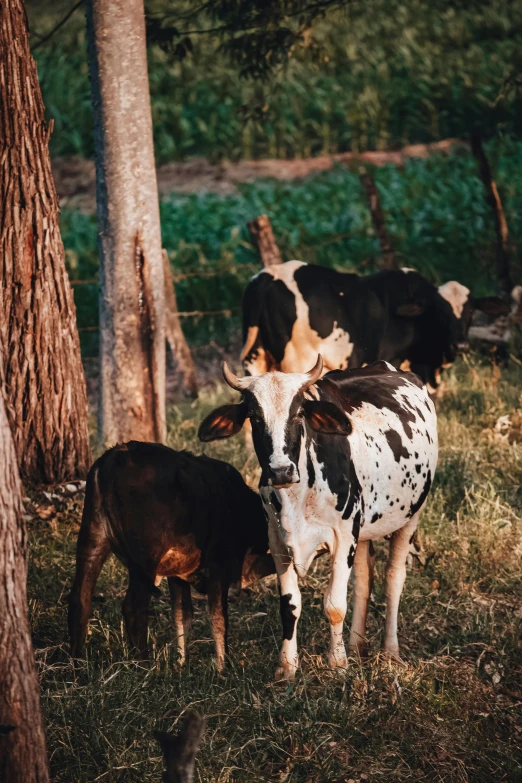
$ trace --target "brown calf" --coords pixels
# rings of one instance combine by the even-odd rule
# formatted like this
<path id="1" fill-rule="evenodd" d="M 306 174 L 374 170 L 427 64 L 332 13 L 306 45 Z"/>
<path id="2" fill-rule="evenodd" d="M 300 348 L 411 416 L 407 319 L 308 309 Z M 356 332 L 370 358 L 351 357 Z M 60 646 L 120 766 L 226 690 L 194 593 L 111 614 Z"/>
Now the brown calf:
<path id="1" fill-rule="evenodd" d="M 260 496 L 247 487 L 238 471 L 226 463 L 186 452 L 177 452 L 158 444 L 132 441 L 111 449 L 95 462 L 88 476 L 82 521 L 77 544 L 76 573 L 69 601 L 69 628 L 72 656 L 80 657 L 85 640 L 95 585 L 104 562 L 112 551 L 129 570 L 129 585 L 122 608 L 126 628 L 132 647 L 138 652 L 140 661 L 148 659 L 148 610 L 152 593 L 157 591 L 155 584 L 160 577 L 167 576 L 181 664 L 185 659 L 187 637 L 192 620 L 191 583 L 207 594 L 219 670 L 224 666 L 227 648 L 228 615 L 227 610 L 229 585 L 240 582 L 243 586 L 275 571 L 273 561 L 268 551 L 267 525 Z"/>

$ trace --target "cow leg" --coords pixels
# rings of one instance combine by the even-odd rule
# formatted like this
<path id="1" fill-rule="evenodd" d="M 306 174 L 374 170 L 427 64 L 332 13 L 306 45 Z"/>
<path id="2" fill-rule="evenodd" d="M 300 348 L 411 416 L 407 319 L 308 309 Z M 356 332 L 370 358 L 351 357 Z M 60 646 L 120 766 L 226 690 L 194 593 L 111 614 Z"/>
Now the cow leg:
<path id="1" fill-rule="evenodd" d="M 349 652 L 363 658 L 367 656 L 366 630 L 368 602 L 372 590 L 375 560 L 375 552 L 371 541 L 359 541 L 354 558 L 354 602 L 352 622 L 349 640 Z"/>
<path id="2" fill-rule="evenodd" d="M 209 610 L 216 651 L 216 663 L 217 667 L 220 672 L 224 670 L 228 653 L 228 599 L 229 583 L 217 578 L 211 578 L 209 582 L 208 597 Z"/>
<path id="3" fill-rule="evenodd" d="M 347 589 L 351 569 L 348 565 L 348 556 L 343 546 L 333 554 L 330 579 L 324 597 L 324 607 L 325 613 L 330 623 L 330 646 L 328 654 L 328 665 L 332 668 L 347 668 L 347 659 L 343 636 L 343 626 L 347 608 Z"/>
<path id="4" fill-rule="evenodd" d="M 385 579 L 386 585 L 385 589 L 386 595 L 386 624 L 384 646 L 384 651 L 394 658 L 400 661 L 398 638 L 397 633 L 399 604 L 406 576 L 406 562 L 409 550 L 409 543 L 418 523 L 418 516 L 415 516 L 402 528 L 393 533 L 390 542 L 390 547 Z"/>
<path id="5" fill-rule="evenodd" d="M 99 573 L 110 552 L 110 547 L 102 520 L 96 512 L 92 496 L 92 487 L 89 487 L 89 495 L 85 500 L 83 517 L 77 545 L 75 577 L 69 598 L 68 623 L 72 656 L 76 658 L 81 657 L 82 651 L 86 636 L 88 623 L 92 605 L 92 598 Z"/>
<path id="6" fill-rule="evenodd" d="M 280 609 L 283 633 L 283 641 L 280 653 L 280 661 L 275 674 L 275 680 L 294 680 L 299 664 L 299 660 L 297 648 L 297 627 L 302 604 L 297 575 L 292 561 L 272 524 L 269 524 L 269 538 L 270 550 L 273 557 L 279 582 L 280 596 Z"/>
<path id="7" fill-rule="evenodd" d="M 149 608 L 151 597 L 150 586 L 140 573 L 130 568 L 129 573 L 129 586 L 122 605 L 122 612 L 131 648 L 138 653 L 137 660 L 146 662 L 149 658 L 148 641 L 148 634 Z"/>
<path id="8" fill-rule="evenodd" d="M 176 631 L 178 655 L 179 662 L 181 666 L 185 663 L 186 657 L 186 648 L 190 629 L 193 619 L 193 608 L 190 584 L 176 577 L 168 577 L 168 583 L 172 606 L 172 615 Z"/>

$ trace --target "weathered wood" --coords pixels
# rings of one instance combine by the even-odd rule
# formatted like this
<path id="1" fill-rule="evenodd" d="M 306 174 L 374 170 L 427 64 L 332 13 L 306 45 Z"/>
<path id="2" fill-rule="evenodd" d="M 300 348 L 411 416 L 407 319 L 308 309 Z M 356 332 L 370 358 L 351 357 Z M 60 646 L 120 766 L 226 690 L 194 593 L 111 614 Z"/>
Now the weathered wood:
<path id="1" fill-rule="evenodd" d="M 51 128 L 46 126 L 36 65 L 30 53 L 26 18 L 23 0 L 3 0 L 0 4 L 0 204 L 0 338 L 4 348 L 6 406 L 20 471 L 23 477 L 33 482 L 56 482 L 83 476 L 89 468 L 90 458 L 86 388 L 81 360 L 74 302 L 65 266 L 65 256 L 59 228 L 59 205 L 52 177 L 48 145 Z"/>
<path id="2" fill-rule="evenodd" d="M 497 241 L 496 252 L 497 275 L 504 294 L 509 297 L 513 288 L 513 282 L 510 269 L 509 238 L 509 232 L 502 203 L 482 142 L 481 134 L 477 131 L 473 131 L 471 135 L 471 146 L 472 152 L 477 161 L 480 177 L 484 185 L 487 201 L 491 208 L 494 218 Z"/>
<path id="3" fill-rule="evenodd" d="M 164 270 L 165 292 L 166 336 L 173 356 L 177 364 L 177 368 L 182 377 L 182 390 L 186 395 L 194 399 L 198 397 L 198 386 L 196 370 L 189 347 L 184 335 L 179 318 L 175 288 L 170 264 L 167 252 L 163 249 L 162 253 Z"/>
<path id="4" fill-rule="evenodd" d="M 204 731 L 206 722 L 204 717 L 191 710 L 186 715 L 179 735 L 176 736 L 167 732 L 155 732 L 155 736 L 160 745 L 165 758 L 166 768 L 164 779 L 167 783 L 192 783 L 194 776 L 195 757 Z"/>
<path id="5" fill-rule="evenodd" d="M 96 159 L 97 207 L 100 264 L 100 378 L 99 437 L 101 445 L 106 446 L 131 439 L 163 442 L 166 435 L 165 406 L 165 335 L 164 282 L 158 195 L 155 167 L 147 63 L 143 0 L 88 0 L 86 4 L 90 70 L 95 126 L 94 134 Z"/>
<path id="6" fill-rule="evenodd" d="M 38 676 L 35 665 L 28 618 L 26 589 L 27 569 L 27 539 L 22 516 L 22 489 L 17 466 L 17 459 L 5 408 L 2 377 L 0 380 L 0 780 L 4 783 L 48 783 L 48 773 L 46 748 L 40 705 Z"/>
<path id="7" fill-rule="evenodd" d="M 271 223 L 267 215 L 263 214 L 248 223 L 248 227 L 253 244 L 258 248 L 264 267 L 283 263 L 280 251 L 275 240 Z"/>
<path id="8" fill-rule="evenodd" d="M 382 257 L 382 261 L 381 268 L 385 270 L 396 270 L 399 268 L 394 255 L 390 238 L 387 229 L 378 191 L 373 176 L 364 169 L 360 169 L 360 180 L 364 188 L 373 223 L 374 229 L 380 245 Z"/>

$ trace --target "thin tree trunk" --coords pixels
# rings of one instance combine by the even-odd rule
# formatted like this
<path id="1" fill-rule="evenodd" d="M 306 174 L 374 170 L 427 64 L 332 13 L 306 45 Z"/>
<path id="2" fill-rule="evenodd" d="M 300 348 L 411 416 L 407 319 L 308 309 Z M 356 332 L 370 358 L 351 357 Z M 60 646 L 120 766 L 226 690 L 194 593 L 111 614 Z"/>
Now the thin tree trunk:
<path id="1" fill-rule="evenodd" d="M 86 0 L 87 24 L 92 92 L 94 109 L 97 186 L 97 207 L 100 267 L 100 370 L 99 437 L 103 446 L 130 439 L 164 441 L 166 432 L 165 415 L 165 337 L 164 284 L 158 194 L 153 146 L 152 124 L 147 65 L 144 10 L 143 0 Z"/>
<path id="2" fill-rule="evenodd" d="M 16 455 L 4 403 L 3 384 L 0 377 L 0 780 L 4 783 L 46 783 L 48 779 L 47 759 L 39 696 L 39 682 L 34 660 L 27 610 L 26 583 L 26 565 L 27 547 L 22 515 L 22 490 L 17 465 Z"/>
<path id="3" fill-rule="evenodd" d="M 177 368 L 182 377 L 182 389 L 184 394 L 194 399 L 198 398 L 198 386 L 196 370 L 188 344 L 183 333 L 178 312 L 176 293 L 167 251 L 162 251 L 164 269 L 165 291 L 166 331 L 167 340 L 174 358 L 177 364 Z"/>
<path id="4" fill-rule="evenodd" d="M 248 223 L 248 227 L 253 244 L 258 248 L 264 267 L 283 263 L 280 251 L 275 240 L 271 223 L 267 215 L 263 214 Z"/>
<path id="5" fill-rule="evenodd" d="M 382 260 L 381 268 L 385 270 L 396 270 L 399 268 L 394 255 L 390 238 L 387 229 L 378 191 L 373 176 L 363 169 L 361 169 L 360 180 L 365 190 L 367 201 L 370 211 L 374 228 L 376 234 L 381 248 Z"/>
<path id="6" fill-rule="evenodd" d="M 6 406 L 21 475 L 30 481 L 56 482 L 84 475 L 89 468 L 88 408 L 73 298 L 65 266 L 64 250 L 60 234 L 58 201 L 52 177 L 48 147 L 50 132 L 44 121 L 44 110 L 35 63 L 30 53 L 23 0 L 1 0 L 0 10 L 0 338 L 4 347 Z"/>
<path id="7" fill-rule="evenodd" d="M 484 150 L 480 133 L 474 130 L 471 135 L 471 144 L 472 152 L 478 163 L 479 173 L 484 185 L 486 193 L 486 198 L 492 210 L 495 223 L 495 228 L 497 239 L 496 259 L 497 263 L 497 274 L 503 293 L 509 297 L 513 288 L 513 283 L 510 270 L 509 243 L 509 232 L 501 199 L 495 182 L 492 175 L 488 160 Z"/>

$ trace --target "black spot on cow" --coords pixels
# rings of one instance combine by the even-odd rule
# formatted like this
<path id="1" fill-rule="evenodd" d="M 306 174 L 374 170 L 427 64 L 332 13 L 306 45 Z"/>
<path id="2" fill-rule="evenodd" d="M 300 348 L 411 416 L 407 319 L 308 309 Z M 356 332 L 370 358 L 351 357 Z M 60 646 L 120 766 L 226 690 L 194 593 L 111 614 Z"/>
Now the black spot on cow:
<path id="1" fill-rule="evenodd" d="M 294 631 L 297 618 L 294 613 L 296 606 L 290 602 L 292 597 L 290 593 L 280 596 L 280 610 L 283 629 L 283 638 L 286 640 L 291 640 L 293 636 Z"/>
<path id="2" fill-rule="evenodd" d="M 361 524 L 361 512 L 359 509 L 354 516 L 352 528 L 352 534 L 356 542 L 358 541 Z"/>
<path id="3" fill-rule="evenodd" d="M 384 433 L 390 448 L 397 463 L 401 458 L 408 459 L 411 455 L 404 446 L 400 435 L 396 430 L 388 429 Z"/>
<path id="4" fill-rule="evenodd" d="M 417 474 L 419 474 L 421 473 L 422 465 L 418 464 L 416 464 L 415 467 Z"/>
<path id="5" fill-rule="evenodd" d="M 315 482 L 315 469 L 311 457 L 310 451 L 307 451 L 307 463 L 308 483 L 309 489 L 313 486 Z"/>
<path id="6" fill-rule="evenodd" d="M 382 518 L 382 514 L 377 512 L 375 512 L 372 517 L 371 522 L 371 523 L 375 523 L 377 521 Z"/>
<path id="7" fill-rule="evenodd" d="M 416 502 L 411 504 L 410 510 L 408 516 L 411 517 L 416 513 L 417 513 L 424 503 L 426 499 L 430 489 L 432 481 L 431 471 L 428 472 L 424 486 L 418 499 Z"/>
<path id="8" fill-rule="evenodd" d="M 350 569 L 353 565 L 355 554 L 356 549 L 354 545 L 352 545 L 350 549 L 347 562 Z"/>

